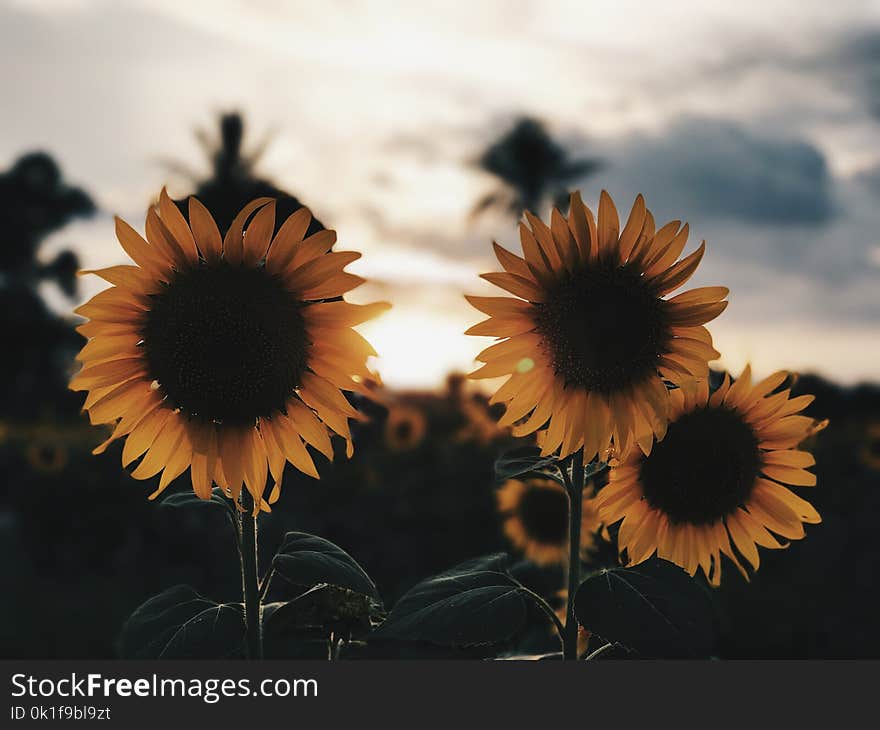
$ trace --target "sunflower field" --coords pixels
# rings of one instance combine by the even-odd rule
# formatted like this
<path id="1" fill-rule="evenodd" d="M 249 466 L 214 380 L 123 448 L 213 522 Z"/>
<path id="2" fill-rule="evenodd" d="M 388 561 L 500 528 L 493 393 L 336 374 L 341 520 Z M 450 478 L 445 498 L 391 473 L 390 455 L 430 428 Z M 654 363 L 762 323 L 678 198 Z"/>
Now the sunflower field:
<path id="1" fill-rule="evenodd" d="M 235 660 L 392 661 L 439 660 L 550 662 L 580 672 L 586 660 L 880 659 L 877 622 L 880 498 L 880 285 L 877 33 L 860 5 L 829 16 L 791 3 L 753 13 L 698 9 L 517 4 L 468 8 L 336 7 L 326 12 L 285 4 L 187 9 L 166 3 L 96 3 L 0 4 L 6 130 L 0 142 L 0 329 L 5 343 L 0 382 L 0 660 Z"/>
<path id="2" fill-rule="evenodd" d="M 343 270 L 359 254 L 333 251 L 337 233 L 314 224 L 309 209 L 267 196 L 246 203 L 223 231 L 198 197 L 173 201 L 163 189 L 147 212 L 145 236 L 117 218 L 118 241 L 133 263 L 92 271 L 110 285 L 75 311 L 86 320 L 72 332 L 43 312 L 57 332 L 37 338 L 31 326 L 19 333 L 31 353 L 80 347 L 70 383 L 56 383 L 54 417 L 30 421 L 10 412 L 1 449 L 7 473 L 21 475 L 7 492 L 8 538 L 23 559 L 12 564 L 12 655 L 151 658 L 608 658 L 869 655 L 868 622 L 843 600 L 854 579 L 849 559 L 871 560 L 865 515 L 822 483 L 825 478 L 870 500 L 869 483 L 877 468 L 876 390 L 849 391 L 783 370 L 760 379 L 715 371 L 711 321 L 727 306 L 728 288 L 713 286 L 680 291 L 702 260 L 706 244 L 685 255 L 688 225 L 657 223 L 640 195 L 624 220 L 604 191 L 596 215 L 573 193 L 567 217 L 555 208 L 548 224 L 529 212 L 519 227 L 521 254 L 494 244 L 503 272 L 484 275 L 504 296 L 466 297 L 486 318 L 467 333 L 495 338 L 470 376 L 452 375 L 437 393 L 389 389 L 369 364 L 376 351 L 355 328 L 391 305 L 348 303 L 346 293 L 364 280 Z M 854 456 L 843 474 L 821 460 L 844 447 Z M 49 596 L 59 590 L 76 608 L 57 621 Z M 487 377 L 501 384 L 487 392 L 470 384 Z M 848 625 L 848 641 L 834 639 L 836 621 Z M 88 603 L 94 592 L 106 597 L 99 610 Z"/>

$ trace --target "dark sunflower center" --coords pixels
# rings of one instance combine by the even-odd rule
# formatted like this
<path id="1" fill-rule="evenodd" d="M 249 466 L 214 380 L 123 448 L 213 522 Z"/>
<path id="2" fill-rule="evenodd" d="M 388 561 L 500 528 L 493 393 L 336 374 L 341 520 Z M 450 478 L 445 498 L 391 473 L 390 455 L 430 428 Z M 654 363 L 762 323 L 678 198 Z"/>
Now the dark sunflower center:
<path id="1" fill-rule="evenodd" d="M 521 498 L 517 510 L 517 514 L 525 530 L 531 539 L 546 544 L 562 544 L 567 540 L 568 524 L 568 498 L 562 489 L 532 487 L 527 489 Z"/>
<path id="2" fill-rule="evenodd" d="M 170 283 L 154 296 L 143 331 L 144 346 L 151 375 L 158 381 L 171 402 L 189 414 L 205 420 L 244 424 L 282 409 L 304 372 L 308 345 L 300 303 L 274 278 L 261 269 L 203 264 L 192 269 L 176 273 Z"/>
<path id="3" fill-rule="evenodd" d="M 402 441 L 407 441 L 412 437 L 414 432 L 413 425 L 410 421 L 406 420 L 396 424 L 395 429 L 395 434 L 396 438 Z"/>
<path id="4" fill-rule="evenodd" d="M 759 472 L 760 460 L 758 441 L 752 429 L 735 411 L 724 408 L 702 408 L 684 415 L 669 425 L 665 438 L 655 445 L 650 456 L 641 462 L 640 479 L 645 497 L 650 505 L 666 513 L 673 523 L 711 524 L 733 511 L 748 500 Z"/>
<path id="5" fill-rule="evenodd" d="M 642 380 L 644 376 L 656 370 L 658 360 L 669 338 L 669 329 L 662 302 L 649 283 L 634 268 L 606 265 L 594 265 L 572 274 L 551 291 L 547 301 L 536 305 L 538 327 L 548 348 L 556 374 L 569 384 L 605 393 L 617 391 Z"/>

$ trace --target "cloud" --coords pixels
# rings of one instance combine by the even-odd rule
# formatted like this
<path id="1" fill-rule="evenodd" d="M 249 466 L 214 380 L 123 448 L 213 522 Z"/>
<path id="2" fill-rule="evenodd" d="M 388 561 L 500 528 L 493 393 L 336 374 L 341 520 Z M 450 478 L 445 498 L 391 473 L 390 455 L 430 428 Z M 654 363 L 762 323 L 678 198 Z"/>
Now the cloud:
<path id="1" fill-rule="evenodd" d="M 736 303 L 725 316 L 744 327 L 771 316 L 778 322 L 810 321 L 825 326 L 859 323 L 872 326 L 880 320 L 878 249 L 880 225 L 877 195 L 870 176 L 847 178 L 832 174 L 819 147 L 799 139 L 783 139 L 728 120 L 688 116 L 677 120 L 656 136 L 637 134 L 617 138 L 599 147 L 608 164 L 605 176 L 585 181 L 585 199 L 597 201 L 600 186 L 611 191 L 623 216 L 637 193 L 642 192 L 659 223 L 678 218 L 690 222 L 692 242 L 707 238 L 709 251 L 694 281 L 694 285 L 725 284 L 737 293 Z"/>
<path id="2" fill-rule="evenodd" d="M 880 165 L 879 165 L 863 171 L 857 175 L 855 179 L 875 195 L 880 197 Z"/>
<path id="3" fill-rule="evenodd" d="M 752 223 L 784 226 L 823 224 L 834 216 L 829 172 L 823 153 L 806 141 L 777 139 L 761 136 L 734 122 L 710 118 L 687 117 L 676 120 L 660 134 L 650 136 L 637 134 L 612 144 L 607 153 L 611 176 L 627 181 L 627 188 L 634 183 L 662 207 L 690 217 L 742 220 Z"/>
<path id="4" fill-rule="evenodd" d="M 880 30 L 875 28 L 870 30 L 848 35 L 840 42 L 835 54 L 835 60 L 840 69 L 846 73 L 850 79 L 855 79 L 860 84 L 868 109 L 874 117 L 880 119 Z"/>

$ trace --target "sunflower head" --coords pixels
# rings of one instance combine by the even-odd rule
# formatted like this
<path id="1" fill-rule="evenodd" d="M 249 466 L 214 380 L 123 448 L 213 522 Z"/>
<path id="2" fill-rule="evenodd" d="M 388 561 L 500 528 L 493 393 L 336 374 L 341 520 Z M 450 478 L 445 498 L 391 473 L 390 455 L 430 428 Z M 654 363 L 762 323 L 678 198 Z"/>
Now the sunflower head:
<path id="1" fill-rule="evenodd" d="M 511 479 L 505 482 L 497 492 L 497 507 L 504 520 L 504 532 L 515 548 L 524 552 L 526 558 L 539 565 L 562 564 L 568 560 L 568 497 L 563 487 L 552 479 L 540 477 L 530 477 L 521 479 Z M 601 527 L 592 487 L 584 490 L 581 530 L 581 552 L 583 557 L 587 557 L 594 547 L 596 533 Z"/>
<path id="2" fill-rule="evenodd" d="M 476 397 L 462 399 L 458 405 L 465 424 L 455 432 L 454 439 L 460 442 L 474 441 L 478 443 L 486 444 L 507 434 L 509 429 L 498 427 L 497 418 L 491 413 L 492 408 L 484 401 Z"/>
<path id="3" fill-rule="evenodd" d="M 389 410 L 384 429 L 384 439 L 386 444 L 391 451 L 399 452 L 412 450 L 422 443 L 427 431 L 427 422 L 424 414 L 420 409 L 409 406 L 392 406 Z"/>
<path id="4" fill-rule="evenodd" d="M 256 199 L 239 212 L 222 238 L 211 214 L 194 197 L 189 200 L 187 220 L 163 189 L 158 204 L 147 211 L 144 239 L 122 220 L 115 221 L 119 243 L 134 263 L 93 271 L 112 285 L 75 311 L 90 320 L 77 329 L 89 340 L 77 357 L 84 366 L 70 383 L 73 390 L 88 391 L 84 407 L 93 424 L 114 424 L 112 436 L 95 450 L 99 454 L 115 439 L 124 438 L 123 465 L 142 459 L 131 475 L 143 480 L 162 473 L 155 497 L 188 468 L 196 494 L 207 499 L 215 482 L 236 500 L 245 484 L 259 508 L 268 509 L 263 494 L 269 472 L 276 483 L 267 503 L 277 500 L 286 462 L 317 479 L 318 474 L 308 446 L 332 459 L 331 432 L 343 437 L 353 452 L 348 420 L 359 416 L 342 391 L 364 392 L 367 358 L 376 353 L 352 327 L 380 313 L 388 304 L 356 305 L 343 301 L 343 294 L 364 281 L 342 269 L 360 254 L 331 251 L 337 234 L 326 229 L 305 238 L 312 216 L 304 207 L 276 225 L 274 199 Z"/>
<path id="5" fill-rule="evenodd" d="M 880 470 L 880 422 L 874 422 L 869 424 L 866 428 L 865 436 L 860 455 L 862 463 L 869 468 L 876 471 Z"/>
<path id="6" fill-rule="evenodd" d="M 688 227 L 675 220 L 658 228 L 639 195 L 623 228 L 610 195 L 601 193 L 597 222 L 578 194 L 572 194 L 568 218 L 554 209 L 549 226 L 528 212 L 520 228 L 522 258 L 495 244 L 495 252 L 504 271 L 482 276 L 515 297 L 468 297 L 470 303 L 490 318 L 469 329 L 467 334 L 496 337 L 500 340 L 477 356 L 485 364 L 471 375 L 476 378 L 508 377 L 492 400 L 508 406 L 500 425 L 518 424 L 514 433 L 521 436 L 546 428 L 541 444 L 545 455 L 560 450 L 561 458 L 583 447 L 585 459 L 604 456 L 612 445 L 619 459 L 625 457 L 636 443 L 647 454 L 655 437 L 662 438 L 668 418 L 669 402 L 664 379 L 674 383 L 690 377 L 708 375 L 708 361 L 718 357 L 704 324 L 725 310 L 728 290 L 722 286 L 696 289 L 666 298 L 692 276 L 704 254 L 705 242 L 694 252 L 679 260 L 688 238 Z"/>
<path id="7" fill-rule="evenodd" d="M 812 455 L 796 447 L 816 429 L 816 421 L 799 413 L 814 399 L 809 394 L 791 398 L 789 388 L 782 388 L 789 374 L 781 370 L 753 386 L 749 367 L 733 384 L 727 374 L 718 389 L 710 395 L 707 381 L 686 381 L 670 393 L 671 409 L 667 433 L 648 455 L 634 451 L 621 465 L 611 469 L 609 483 L 597 497 L 601 518 L 607 525 L 623 520 L 618 535 L 618 547 L 629 565 L 640 563 L 654 554 L 676 563 L 693 575 L 699 567 L 714 586 L 719 584 L 721 576 L 720 554 L 728 556 L 747 578 L 739 558 L 744 558 L 756 571 L 759 566 L 758 545 L 772 549 L 785 547 L 775 535 L 790 541 L 804 537 L 803 523 L 820 523 L 820 517 L 812 505 L 793 493 L 788 486 L 815 487 L 816 477 L 806 469 L 815 463 Z"/>
<path id="8" fill-rule="evenodd" d="M 41 438 L 29 442 L 24 450 L 29 465 L 36 472 L 44 474 L 57 474 L 64 470 L 68 462 L 68 450 L 66 444 L 57 439 L 49 439 Z"/>

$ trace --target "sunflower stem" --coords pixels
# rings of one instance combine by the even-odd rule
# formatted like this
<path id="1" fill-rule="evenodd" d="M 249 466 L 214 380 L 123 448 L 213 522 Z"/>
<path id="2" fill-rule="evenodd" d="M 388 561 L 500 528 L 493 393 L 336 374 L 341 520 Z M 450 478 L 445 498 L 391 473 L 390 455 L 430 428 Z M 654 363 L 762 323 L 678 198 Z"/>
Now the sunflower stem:
<path id="1" fill-rule="evenodd" d="M 254 501 L 247 489 L 242 489 L 240 501 L 242 509 L 240 516 L 242 592 L 245 612 L 246 640 L 246 654 L 249 659 L 263 659 L 261 616 L 261 600 L 258 573 L 257 534 L 257 517 L 253 514 Z"/>
<path id="2" fill-rule="evenodd" d="M 261 602 L 264 602 L 268 593 L 272 578 L 274 577 L 275 571 L 273 566 L 264 577 L 260 585 L 260 598 Z"/>
<path id="3" fill-rule="evenodd" d="M 614 643 L 608 642 L 595 650 L 584 657 L 584 661 L 596 660 L 600 655 L 614 647 Z"/>
<path id="4" fill-rule="evenodd" d="M 563 623 L 559 618 L 556 613 L 544 598 L 524 586 L 520 585 L 519 590 L 530 597 L 552 622 L 559 639 L 560 644 L 564 649 L 564 643 L 565 627 Z"/>
<path id="5" fill-rule="evenodd" d="M 563 644 L 563 656 L 565 660 L 578 660 L 578 622 L 574 612 L 574 599 L 580 583 L 580 552 L 582 509 L 582 500 L 585 478 L 582 451 L 577 451 L 566 464 L 561 465 L 565 479 L 569 500 L 569 549 L 567 602 L 566 619 Z M 567 471 L 570 465 L 570 476 Z"/>

